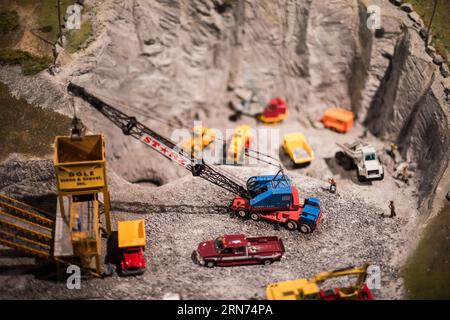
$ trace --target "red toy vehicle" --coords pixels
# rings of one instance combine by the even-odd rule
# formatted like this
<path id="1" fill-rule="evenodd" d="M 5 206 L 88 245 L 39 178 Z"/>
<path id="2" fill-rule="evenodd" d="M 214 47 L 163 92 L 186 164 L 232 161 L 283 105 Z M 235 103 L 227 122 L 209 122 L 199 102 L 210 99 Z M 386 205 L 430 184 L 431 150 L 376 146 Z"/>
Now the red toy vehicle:
<path id="1" fill-rule="evenodd" d="M 145 248 L 146 239 L 144 219 L 139 220 L 127 221 L 118 221 L 118 244 L 120 252 L 120 262 L 119 266 L 121 275 L 139 275 L 144 273 L 146 269 L 146 261 L 143 253 Z"/>
<path id="2" fill-rule="evenodd" d="M 264 110 L 262 114 L 257 115 L 257 119 L 264 123 L 271 124 L 277 123 L 284 120 L 287 116 L 288 114 L 287 105 L 285 101 L 281 98 L 277 97 L 272 99 Z"/>
<path id="3" fill-rule="evenodd" d="M 201 265 L 211 268 L 215 266 L 232 266 L 258 264 L 268 265 L 275 261 L 280 261 L 285 251 L 283 243 L 281 239 L 275 236 L 263 237 L 247 237 L 244 235 L 239 234 L 237 235 L 227 235 L 221 236 L 214 240 L 206 241 L 200 243 L 197 250 L 192 252 L 192 257 L 195 262 Z"/>
<path id="4" fill-rule="evenodd" d="M 289 230 L 299 230 L 303 233 L 307 234 L 315 230 L 321 218 L 322 213 L 319 199 L 313 197 L 306 199 L 303 204 L 299 204 L 299 198 L 298 191 L 289 178 L 281 171 L 274 175 L 251 177 L 247 183 L 247 188 L 252 196 L 250 200 L 237 195 L 229 208 L 239 217 L 243 219 L 249 218 L 255 221 L 262 220 L 266 220 L 282 224 Z"/>

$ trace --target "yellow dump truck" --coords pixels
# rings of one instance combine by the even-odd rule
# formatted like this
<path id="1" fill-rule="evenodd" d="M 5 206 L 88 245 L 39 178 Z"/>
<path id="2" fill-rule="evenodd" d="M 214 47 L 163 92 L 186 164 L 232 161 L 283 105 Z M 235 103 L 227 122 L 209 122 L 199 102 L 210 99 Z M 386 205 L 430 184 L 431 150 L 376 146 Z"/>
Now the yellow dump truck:
<path id="1" fill-rule="evenodd" d="M 247 125 L 239 125 L 234 131 L 228 147 L 227 158 L 227 164 L 243 164 L 245 157 L 245 151 L 250 148 L 250 145 L 253 137 L 252 136 L 251 127 Z"/>
<path id="2" fill-rule="evenodd" d="M 191 138 L 183 143 L 183 150 L 189 152 L 194 157 L 199 154 L 215 140 L 216 136 L 215 132 L 212 129 L 198 125 L 193 128 Z"/>
<path id="3" fill-rule="evenodd" d="M 66 136 L 56 136 L 55 144 L 54 164 L 57 182 L 58 196 L 58 210 L 56 222 L 54 255 L 63 257 L 74 256 L 80 258 L 83 266 L 96 269 L 99 275 L 101 272 L 100 257 L 101 253 L 100 214 L 100 201 L 103 200 L 105 221 L 108 236 L 111 231 L 109 212 L 109 193 L 107 185 L 106 170 L 105 143 L 103 135 L 87 135 L 76 139 Z"/>
<path id="4" fill-rule="evenodd" d="M 146 238 L 145 221 L 142 219 L 139 220 L 123 221 L 118 222 L 118 246 L 120 253 L 119 271 L 121 275 L 139 275 L 144 273 L 146 269 L 146 261 L 144 256 L 144 252 L 146 243 Z"/>
<path id="5" fill-rule="evenodd" d="M 289 156 L 295 165 L 304 165 L 310 163 L 314 158 L 314 151 L 308 143 L 305 137 L 302 133 L 290 133 L 285 135 L 284 134 L 283 144 L 283 148 Z"/>

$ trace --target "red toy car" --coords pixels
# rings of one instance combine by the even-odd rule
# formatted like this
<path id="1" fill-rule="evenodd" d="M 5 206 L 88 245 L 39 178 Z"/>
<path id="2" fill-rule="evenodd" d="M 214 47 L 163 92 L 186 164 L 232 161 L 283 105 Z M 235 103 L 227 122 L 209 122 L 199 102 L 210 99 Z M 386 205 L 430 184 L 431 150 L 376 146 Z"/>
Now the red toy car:
<path id="1" fill-rule="evenodd" d="M 268 265 L 275 261 L 280 261 L 285 251 L 283 243 L 280 238 L 275 236 L 261 237 L 247 237 L 241 234 L 236 235 L 224 235 L 213 240 L 201 242 L 198 246 L 197 250 L 193 251 L 192 257 L 195 262 L 201 265 L 211 268 L 215 266 L 232 266 L 256 264 L 261 264 Z"/>

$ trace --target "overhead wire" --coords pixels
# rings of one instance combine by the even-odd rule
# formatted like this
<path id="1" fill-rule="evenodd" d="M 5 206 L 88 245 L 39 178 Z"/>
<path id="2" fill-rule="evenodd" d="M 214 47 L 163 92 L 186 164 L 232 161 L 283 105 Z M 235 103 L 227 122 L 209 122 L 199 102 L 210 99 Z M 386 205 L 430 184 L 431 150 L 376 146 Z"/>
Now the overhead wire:
<path id="1" fill-rule="evenodd" d="M 176 129 L 186 129 L 190 131 L 192 128 L 179 124 L 175 125 L 158 112 L 154 110 L 152 110 L 153 115 L 149 114 L 149 113 L 118 100 L 107 96 L 95 91 L 94 94 L 107 101 L 113 104 L 118 105 L 131 111 L 139 115 L 153 120 L 163 124 L 171 128 Z M 279 161 L 280 160 L 272 156 L 250 148 L 245 148 L 246 156 L 275 167 L 280 167 Z M 228 142 L 225 139 L 215 138 L 225 144 Z M 262 159 L 260 156 L 271 159 L 276 161 L 276 163 L 268 160 Z M 250 155 L 249 152 L 256 154 L 257 155 Z"/>

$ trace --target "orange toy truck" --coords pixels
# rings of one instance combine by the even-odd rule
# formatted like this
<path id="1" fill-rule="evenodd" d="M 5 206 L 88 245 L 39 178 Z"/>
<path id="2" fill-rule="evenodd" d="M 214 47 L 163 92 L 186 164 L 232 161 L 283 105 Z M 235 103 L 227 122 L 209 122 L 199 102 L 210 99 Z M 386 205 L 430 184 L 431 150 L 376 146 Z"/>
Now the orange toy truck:
<path id="1" fill-rule="evenodd" d="M 353 112 L 340 108 L 329 108 L 324 114 L 321 120 L 325 127 L 336 131 L 342 133 L 347 133 L 353 128 L 354 116 Z"/>

